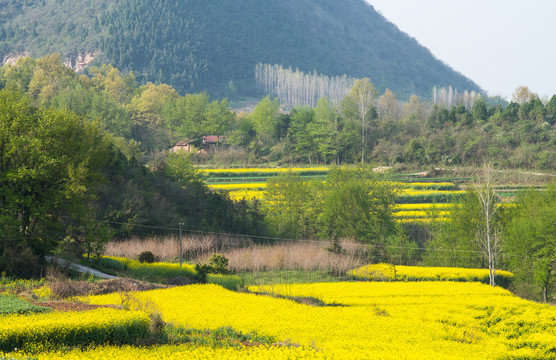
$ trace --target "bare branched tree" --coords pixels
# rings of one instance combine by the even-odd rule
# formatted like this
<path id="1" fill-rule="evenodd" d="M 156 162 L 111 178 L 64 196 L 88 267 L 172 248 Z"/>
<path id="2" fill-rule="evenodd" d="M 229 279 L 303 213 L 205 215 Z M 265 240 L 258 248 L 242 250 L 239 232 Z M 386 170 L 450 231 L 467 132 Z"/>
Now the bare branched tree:
<path id="1" fill-rule="evenodd" d="M 443 105 L 447 107 L 451 107 L 459 104 L 463 104 L 469 111 L 473 107 L 474 103 L 479 99 L 481 95 L 475 91 L 469 91 L 465 90 L 463 93 L 459 93 L 457 89 L 453 89 L 450 85 L 450 87 L 439 87 L 441 88 L 433 87 L 432 91 L 433 103 Z"/>
<path id="2" fill-rule="evenodd" d="M 334 102 L 339 101 L 348 94 L 355 80 L 345 75 L 333 77 L 329 77 L 325 75 L 319 74 L 315 71 L 305 74 L 297 68 L 295 71 L 290 68 L 286 69 L 279 65 L 274 65 L 258 63 L 255 69 L 255 76 L 259 93 L 265 96 L 270 96 L 278 98 L 280 104 L 286 108 L 291 108 L 297 106 L 306 106 L 315 107 L 319 99 L 325 97 Z"/>
<path id="3" fill-rule="evenodd" d="M 495 257 L 499 244 L 499 238 L 496 227 L 496 217 L 498 209 L 498 198 L 494 191 L 494 179 L 492 165 L 489 163 L 484 165 L 483 174 L 481 179 L 473 185 L 475 193 L 478 199 L 481 211 L 482 223 L 477 230 L 476 238 L 482 250 L 487 253 L 488 258 L 490 286 L 495 286 Z"/>
<path id="4" fill-rule="evenodd" d="M 365 153 L 365 126 L 366 128 L 365 120 L 367 113 L 373 104 L 377 95 L 377 91 L 373 83 L 367 78 L 365 78 L 356 80 L 350 92 L 350 96 L 353 100 L 357 107 L 361 121 L 361 165 L 364 165 Z"/>

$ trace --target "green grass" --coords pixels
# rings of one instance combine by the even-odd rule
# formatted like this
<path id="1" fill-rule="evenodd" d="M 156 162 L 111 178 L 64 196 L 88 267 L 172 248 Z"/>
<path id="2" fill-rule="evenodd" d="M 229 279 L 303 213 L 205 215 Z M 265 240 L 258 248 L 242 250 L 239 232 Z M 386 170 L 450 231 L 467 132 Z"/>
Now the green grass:
<path id="1" fill-rule="evenodd" d="M 335 276 L 324 270 L 269 270 L 267 271 L 243 272 L 236 274 L 242 279 L 245 287 L 246 286 L 272 284 L 285 284 L 304 283 L 327 282 L 332 282 L 345 281 L 347 278 L 343 276 Z"/>
<path id="2" fill-rule="evenodd" d="M 13 296 L 8 296 L 0 295 L 0 315 L 19 314 L 39 313 L 52 311 L 47 307 L 43 307 L 35 305 L 23 300 Z"/>
<path id="3" fill-rule="evenodd" d="M 84 258 L 80 260 L 80 264 L 86 266 L 90 267 L 94 269 L 102 272 L 109 275 L 117 276 L 118 272 L 125 271 L 125 266 L 118 261 L 108 258 L 100 257 L 102 258 L 92 258 L 88 260 Z"/>
<path id="4" fill-rule="evenodd" d="M 179 264 L 158 262 L 152 263 L 142 263 L 136 260 L 132 260 L 118 257 L 103 257 L 104 264 L 114 269 L 117 275 L 144 281 L 166 284 L 169 280 L 180 276 L 186 278 L 195 279 L 197 274 L 194 265 L 184 263 L 181 268 Z M 237 290 L 243 283 L 242 279 L 238 276 L 232 275 L 208 274 L 206 282 L 219 285 L 230 290 Z M 115 270 L 117 268 L 122 270 Z"/>
<path id="5" fill-rule="evenodd" d="M 236 291 L 239 287 L 243 286 L 243 280 L 240 276 L 232 275 L 211 274 L 207 274 L 207 283 L 219 285 L 229 290 Z"/>
<path id="6" fill-rule="evenodd" d="M 227 347 L 244 348 L 246 344 L 257 346 L 263 344 L 268 346 L 276 342 L 276 339 L 270 336 L 261 335 L 256 332 L 251 332 L 243 333 L 236 330 L 231 327 L 222 327 L 215 329 L 209 329 L 203 330 L 186 328 L 181 326 L 177 326 L 172 324 L 167 324 L 164 329 L 162 343 L 174 344 L 192 344 L 196 346 L 208 346 L 218 348 Z"/>

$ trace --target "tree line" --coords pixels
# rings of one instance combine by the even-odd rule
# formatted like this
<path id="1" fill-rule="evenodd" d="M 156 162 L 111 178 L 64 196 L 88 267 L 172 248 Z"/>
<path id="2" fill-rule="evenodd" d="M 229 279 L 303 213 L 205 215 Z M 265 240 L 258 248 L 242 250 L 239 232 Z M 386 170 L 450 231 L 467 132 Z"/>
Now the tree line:
<path id="1" fill-rule="evenodd" d="M 70 110 L 77 114 L 98 122 L 101 127 L 126 143 L 127 150 L 143 161 L 153 161 L 160 152 L 185 139 L 199 147 L 205 135 L 225 135 L 229 151 L 209 157 L 201 157 L 202 161 L 257 163 L 271 161 L 280 164 L 342 164 L 375 162 L 391 166 L 460 166 L 464 165 L 479 166 L 489 160 L 497 167 L 555 169 L 556 97 L 542 100 L 526 87 L 519 88 L 510 103 L 502 104 L 496 100 L 471 93 L 460 97 L 452 89 L 436 91 L 451 94 L 446 101 L 457 102 L 450 106 L 440 99 L 435 103 L 425 102 L 413 94 L 406 103 L 397 98 L 388 88 L 381 95 L 370 79 L 360 79 L 354 82 L 346 96 L 334 101 L 326 96 L 319 98 L 315 106 L 297 106 L 285 113 L 279 100 L 266 96 L 248 113 L 235 113 L 227 100 L 213 100 L 205 93 L 181 95 L 170 85 L 147 83 L 141 86 L 132 72 L 124 74 L 112 66 L 91 67 L 86 74 L 77 75 L 63 65 L 59 55 L 54 54 L 39 59 L 21 58 L 16 65 L 5 65 L 0 72 L 1 86 L 28 95 L 37 105 Z"/>
<path id="2" fill-rule="evenodd" d="M 402 102 L 388 89 L 380 95 L 371 82 L 358 81 L 341 101 L 335 103 L 325 97 L 319 99 L 315 107 L 294 107 L 289 114 L 279 113 L 279 105 L 269 98 L 262 99 L 252 114 L 239 117 L 243 120 L 241 143 L 232 143 L 251 153 L 284 163 L 337 164 L 374 162 L 392 166 L 438 166 L 442 167 L 459 166 L 481 166 L 484 162 L 492 161 L 496 167 L 510 168 L 532 168 L 550 170 L 555 169 L 556 149 L 556 96 L 543 101 L 525 87 L 517 89 L 513 101 L 504 105 L 497 100 L 474 95 L 472 103 L 465 104 L 464 100 L 470 101 L 472 93 L 462 98 L 456 105 L 448 106 L 442 103 L 427 103 L 412 95 L 408 102 Z"/>

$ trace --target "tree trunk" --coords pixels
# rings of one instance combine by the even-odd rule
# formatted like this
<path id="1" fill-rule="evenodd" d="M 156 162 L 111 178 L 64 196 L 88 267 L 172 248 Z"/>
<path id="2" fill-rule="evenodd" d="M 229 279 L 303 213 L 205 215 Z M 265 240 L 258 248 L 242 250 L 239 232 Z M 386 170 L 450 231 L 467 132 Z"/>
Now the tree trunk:
<path id="1" fill-rule="evenodd" d="M 362 117 L 361 131 L 362 130 L 362 145 L 361 154 L 361 164 L 363 167 L 364 163 L 364 158 L 365 148 L 364 146 L 365 142 L 364 125 L 364 114 Z"/>

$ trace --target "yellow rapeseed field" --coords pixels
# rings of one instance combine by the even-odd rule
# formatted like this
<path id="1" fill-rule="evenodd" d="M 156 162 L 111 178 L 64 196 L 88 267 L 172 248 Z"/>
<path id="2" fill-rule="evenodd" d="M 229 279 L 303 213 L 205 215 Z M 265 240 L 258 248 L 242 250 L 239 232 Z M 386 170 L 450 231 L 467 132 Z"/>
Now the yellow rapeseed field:
<path id="1" fill-rule="evenodd" d="M 377 264 L 366 265 L 354 270 L 348 272 L 348 274 L 359 279 L 366 280 L 409 281 L 472 281 L 487 282 L 489 277 L 489 269 L 462 268 L 446 267 L 428 267 L 395 265 L 381 263 Z M 511 279 L 514 275 L 509 272 L 500 270 L 495 271 L 496 276 Z"/>
<path id="2" fill-rule="evenodd" d="M 208 183 L 207 185 L 210 189 L 217 190 L 225 191 L 244 190 L 250 190 L 265 189 L 267 185 L 265 182 L 258 182 L 254 183 L 243 183 L 221 184 L 212 184 Z"/>
<path id="3" fill-rule="evenodd" d="M 362 359 L 458 359 L 545 358 L 552 351 L 556 351 L 556 309 L 519 299 L 506 290 L 478 283 L 446 282 L 366 282 L 303 284 L 266 287 L 265 291 L 288 296 L 310 296 L 338 306 L 315 307 L 301 304 L 285 299 L 229 291 L 214 285 L 194 285 L 134 294 L 139 300 L 153 304 L 161 314 L 165 321 L 196 329 L 214 329 L 224 326 L 230 326 L 239 331 L 268 335 L 300 348 L 260 348 L 243 350 L 176 347 L 170 347 L 187 358 L 243 358 L 278 359 L 301 358 Z M 172 351 L 167 347 L 146 350 L 104 348 L 80 355 L 98 359 L 97 352 L 105 352 L 109 358 L 160 358 Z M 105 304 L 119 304 L 119 294 L 89 297 L 90 303 Z"/>
<path id="4" fill-rule="evenodd" d="M 282 173 L 290 171 L 296 173 L 301 173 L 310 171 L 315 172 L 325 172 L 330 169 L 327 167 L 294 167 L 290 168 L 232 168 L 210 169 L 205 169 L 200 171 L 204 174 L 218 176 L 219 174 L 232 173 L 236 174 L 265 173 Z"/>
<path id="5" fill-rule="evenodd" d="M 418 203 L 414 204 L 394 204 L 394 211 L 407 211 L 411 210 L 430 211 L 438 211 L 452 208 L 455 205 L 451 203 L 441 203 L 437 204 L 431 203 Z"/>
<path id="6" fill-rule="evenodd" d="M 42 354 L 33 358 L 43 360 L 79 360 L 83 359 L 100 360 L 154 359 L 159 360 L 194 359 L 251 360 L 284 359 L 297 359 L 301 360 L 308 359 L 314 360 L 319 359 L 332 359 L 330 356 L 316 350 L 299 347 L 276 346 L 268 347 L 261 346 L 257 347 L 247 347 L 240 350 L 232 347 L 226 348 L 214 348 L 206 346 L 195 346 L 194 345 L 167 345 L 152 347 L 135 347 L 126 345 L 122 347 L 110 346 L 95 348 L 85 351 L 80 350 L 68 352 L 64 351 L 59 351 L 54 353 Z M 14 357 L 24 359 L 24 356 L 18 357 Z"/>
<path id="7" fill-rule="evenodd" d="M 466 192 L 463 190 L 427 190 L 410 188 L 406 188 L 401 191 L 401 195 L 407 195 L 414 196 L 412 195 L 431 196 L 450 196 L 458 194 L 463 194 Z"/>
<path id="8" fill-rule="evenodd" d="M 412 218 L 424 218 L 429 217 L 430 213 L 426 211 L 412 210 L 414 211 L 408 211 L 402 210 L 404 211 L 396 211 L 391 214 L 395 217 Z M 445 210 L 441 211 L 437 211 L 436 210 L 435 215 L 439 217 L 445 217 L 449 215 L 451 213 L 448 211 L 443 211 Z"/>
<path id="9" fill-rule="evenodd" d="M 228 194 L 229 198 L 233 200 L 237 201 L 245 199 L 246 200 L 254 200 L 252 199 L 263 200 L 264 198 L 264 191 L 251 190 L 239 190 L 235 191 L 230 191 Z"/>
<path id="10" fill-rule="evenodd" d="M 83 312 L 68 312 L 64 313 L 56 312 L 27 315 L 10 315 L 0 317 L 0 350 L 25 349 L 35 350 L 42 348 L 46 349 L 66 345 L 73 346 L 80 345 L 110 343 L 124 343 L 147 337 L 150 321 L 148 316 L 144 312 L 134 311 L 125 311 L 106 308 L 102 308 L 93 311 Z"/>

